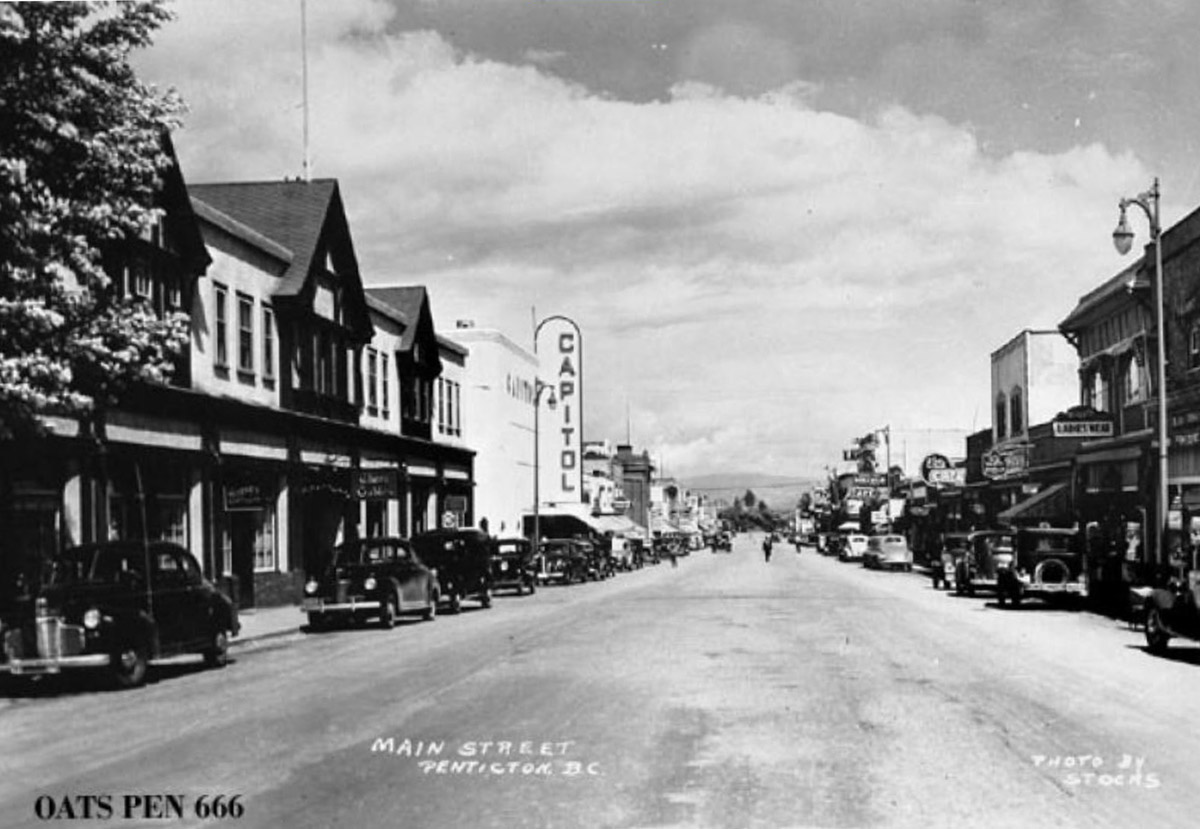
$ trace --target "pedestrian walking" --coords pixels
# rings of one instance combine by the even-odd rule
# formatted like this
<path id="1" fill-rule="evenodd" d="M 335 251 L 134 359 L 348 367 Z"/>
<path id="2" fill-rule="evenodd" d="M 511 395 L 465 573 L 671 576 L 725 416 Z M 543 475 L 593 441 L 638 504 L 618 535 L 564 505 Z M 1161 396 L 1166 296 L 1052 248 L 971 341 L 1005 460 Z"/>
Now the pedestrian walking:
<path id="1" fill-rule="evenodd" d="M 769 563 L 771 558 L 773 545 L 772 540 L 772 536 L 768 533 L 765 537 L 763 543 L 763 549 L 765 562 Z"/>

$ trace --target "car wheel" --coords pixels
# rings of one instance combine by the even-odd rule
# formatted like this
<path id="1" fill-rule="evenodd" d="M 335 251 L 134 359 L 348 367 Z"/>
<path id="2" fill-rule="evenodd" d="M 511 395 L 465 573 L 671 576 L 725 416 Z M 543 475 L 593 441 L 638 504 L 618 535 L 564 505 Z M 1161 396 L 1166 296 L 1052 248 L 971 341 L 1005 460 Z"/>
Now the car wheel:
<path id="1" fill-rule="evenodd" d="M 431 591 L 427 597 L 427 606 L 423 613 L 424 620 L 428 621 L 432 621 L 436 618 L 437 610 L 438 597 L 436 593 Z"/>
<path id="2" fill-rule="evenodd" d="M 228 631 L 219 628 L 212 636 L 209 647 L 203 652 L 204 662 L 209 668 L 224 668 L 228 663 L 228 650 L 229 644 Z"/>
<path id="3" fill-rule="evenodd" d="M 457 614 L 461 612 L 462 606 L 461 596 L 456 591 L 450 595 L 448 611 L 452 614 Z"/>
<path id="4" fill-rule="evenodd" d="M 1151 652 L 1157 654 L 1164 654 L 1168 647 L 1170 636 L 1162 622 L 1160 609 L 1155 605 L 1151 605 L 1146 612 L 1145 623 L 1145 635 L 1148 647 Z"/>
<path id="5" fill-rule="evenodd" d="M 1008 598 L 1006 591 L 1002 589 L 997 591 L 997 600 L 1000 607 L 1003 608 L 1007 606 Z"/>
<path id="6" fill-rule="evenodd" d="M 148 668 L 148 651 L 146 645 L 141 642 L 129 642 L 121 647 L 117 652 L 113 654 L 110 666 L 113 679 L 118 688 L 133 688 L 144 684 Z"/>
<path id="7" fill-rule="evenodd" d="M 490 588 L 485 588 L 483 592 L 480 596 L 480 606 L 486 609 L 492 607 L 492 597 Z"/>
<path id="8" fill-rule="evenodd" d="M 528 594 L 533 595 L 536 591 L 536 582 L 531 580 L 528 586 Z"/>
<path id="9" fill-rule="evenodd" d="M 395 598 L 391 596 L 387 596 L 382 603 L 380 613 L 379 623 L 381 628 L 385 630 L 390 630 L 394 628 L 396 621 L 396 613 Z"/>
<path id="10" fill-rule="evenodd" d="M 325 620 L 322 614 L 314 613 L 307 613 L 307 626 L 310 631 L 321 631 L 325 626 Z"/>
<path id="11" fill-rule="evenodd" d="M 1023 597 L 1021 588 L 1017 587 L 1012 591 L 1010 596 L 1012 607 L 1015 609 L 1020 607 Z"/>

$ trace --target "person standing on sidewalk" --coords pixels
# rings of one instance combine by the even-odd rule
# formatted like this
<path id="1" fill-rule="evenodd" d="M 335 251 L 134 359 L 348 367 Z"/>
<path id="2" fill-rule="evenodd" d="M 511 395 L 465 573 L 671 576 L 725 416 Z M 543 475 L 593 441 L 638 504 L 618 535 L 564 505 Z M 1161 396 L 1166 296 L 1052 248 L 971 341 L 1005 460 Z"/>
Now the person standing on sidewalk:
<path id="1" fill-rule="evenodd" d="M 772 537 L 769 532 L 765 537 L 763 543 L 763 549 L 765 562 L 769 563 L 771 558 L 773 545 L 772 541 Z"/>

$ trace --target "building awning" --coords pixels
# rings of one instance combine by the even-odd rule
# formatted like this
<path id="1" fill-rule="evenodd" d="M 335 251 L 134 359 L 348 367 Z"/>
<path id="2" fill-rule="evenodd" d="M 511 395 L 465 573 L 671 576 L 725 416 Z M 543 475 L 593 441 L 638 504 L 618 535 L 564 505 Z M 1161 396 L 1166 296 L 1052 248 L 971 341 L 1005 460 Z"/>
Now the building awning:
<path id="1" fill-rule="evenodd" d="M 1143 454 L 1144 450 L 1141 445 L 1103 449 L 1091 452 L 1079 452 L 1076 457 L 1076 462 L 1081 465 L 1132 460 L 1140 458 Z"/>
<path id="2" fill-rule="evenodd" d="M 997 521 L 1002 524 L 1033 521 L 1050 521 L 1067 518 L 1069 511 L 1067 483 L 1054 483 L 1027 499 L 997 514 Z"/>

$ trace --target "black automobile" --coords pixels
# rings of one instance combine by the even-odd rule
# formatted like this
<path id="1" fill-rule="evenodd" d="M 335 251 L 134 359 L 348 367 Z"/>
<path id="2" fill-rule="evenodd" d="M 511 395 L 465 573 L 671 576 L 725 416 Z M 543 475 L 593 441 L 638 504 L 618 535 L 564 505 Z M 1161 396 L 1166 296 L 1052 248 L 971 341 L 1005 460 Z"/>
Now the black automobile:
<path id="1" fill-rule="evenodd" d="M 543 542 L 540 546 L 537 560 L 539 581 L 546 582 L 554 581 L 563 585 L 588 580 L 590 564 L 578 541 L 567 538 L 565 539 L 551 539 Z"/>
<path id="2" fill-rule="evenodd" d="M 492 590 L 514 589 L 518 595 L 535 592 L 537 581 L 537 571 L 530 542 L 523 538 L 502 538 L 494 541 L 491 558 Z"/>
<path id="3" fill-rule="evenodd" d="M 589 541 L 581 540 L 576 544 L 587 560 L 587 578 L 594 580 L 600 580 L 609 578 L 615 575 L 616 571 L 614 560 L 609 550 L 602 545 Z"/>
<path id="4" fill-rule="evenodd" d="M 346 542 L 335 547 L 328 567 L 323 573 L 307 578 L 300 610 L 307 614 L 309 630 L 317 630 L 335 623 L 356 623 L 375 618 L 384 629 L 392 628 L 400 614 L 419 614 L 429 621 L 435 618 L 439 593 L 436 574 L 416 555 L 406 539 L 395 537 L 374 537 Z"/>
<path id="5" fill-rule="evenodd" d="M 1017 530 L 1012 564 L 998 573 L 998 601 L 1003 607 L 1009 601 L 1014 608 L 1027 598 L 1038 598 L 1048 601 L 1068 602 L 1080 604 L 1088 597 L 1088 568 L 1081 532 L 1076 529 L 1024 527 Z"/>
<path id="6" fill-rule="evenodd" d="M 461 612 L 463 599 L 477 600 L 482 608 L 491 607 L 492 577 L 491 561 L 492 540 L 484 531 L 477 529 L 444 529 L 419 534 L 412 537 L 411 541 L 418 555 L 436 571 L 442 600 L 447 602 L 450 613 Z"/>
<path id="7" fill-rule="evenodd" d="M 50 563 L 27 613 L 0 621 L 4 655 L 3 669 L 15 676 L 33 676 L 82 669 L 104 669 L 117 687 L 136 687 L 146 680 L 149 661 L 189 653 L 201 654 L 210 667 L 222 667 L 227 663 L 229 640 L 241 630 L 237 612 L 231 601 L 205 579 L 194 557 L 184 547 L 168 542 L 114 541 L 69 548 Z"/>

